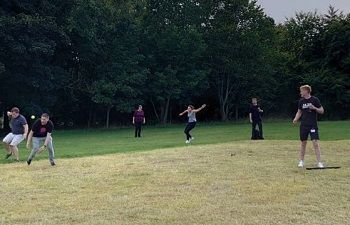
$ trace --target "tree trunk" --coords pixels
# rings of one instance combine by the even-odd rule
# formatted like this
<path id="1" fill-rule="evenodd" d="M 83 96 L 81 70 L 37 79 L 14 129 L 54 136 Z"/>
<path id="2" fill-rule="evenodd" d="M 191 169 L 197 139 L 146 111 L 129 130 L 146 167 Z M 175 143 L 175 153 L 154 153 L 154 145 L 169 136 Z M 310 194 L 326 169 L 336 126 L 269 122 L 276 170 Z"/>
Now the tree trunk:
<path id="1" fill-rule="evenodd" d="M 93 108 L 91 105 L 89 108 L 88 122 L 87 125 L 88 128 L 91 128 L 92 119 L 93 115 Z"/>
<path id="2" fill-rule="evenodd" d="M 106 128 L 109 128 L 110 120 L 110 112 L 112 107 L 110 106 L 107 107 L 106 116 Z"/>
<path id="3" fill-rule="evenodd" d="M 154 100 L 151 100 L 151 104 L 152 104 L 155 115 L 158 121 L 159 123 L 160 121 L 160 119 L 158 114 L 157 109 L 153 101 Z"/>

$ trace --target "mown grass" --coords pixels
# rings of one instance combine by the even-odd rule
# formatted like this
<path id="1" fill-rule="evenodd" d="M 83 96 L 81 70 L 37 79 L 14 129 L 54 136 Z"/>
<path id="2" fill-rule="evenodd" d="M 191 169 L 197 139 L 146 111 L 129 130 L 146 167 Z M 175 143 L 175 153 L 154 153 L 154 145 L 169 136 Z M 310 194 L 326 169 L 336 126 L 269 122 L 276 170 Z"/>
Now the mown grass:
<path id="1" fill-rule="evenodd" d="M 296 169 L 298 141 L 280 140 L 268 140 L 264 141 L 239 141 L 210 145 L 195 145 L 158 150 L 115 154 L 69 159 L 59 159 L 56 167 L 50 167 L 46 161 L 36 161 L 29 167 L 23 163 L 1 164 L 0 183 L 0 224 L 36 225 L 43 224 L 91 225 L 114 224 L 123 225 L 136 224 L 149 225 L 153 224 L 190 225 L 194 224 L 203 225 L 293 225 L 297 224 L 310 225 L 345 225 L 349 223 L 350 213 L 350 167 L 349 140 L 322 142 L 323 154 L 326 164 L 343 166 L 338 170 L 307 171 Z M 308 166 L 314 166 L 315 157 L 309 146 L 306 160 Z M 211 138 L 201 133 L 200 144 Z M 198 135 L 206 129 L 204 129 L 198 129 Z M 82 135 L 73 131 L 73 135 Z M 92 147 L 97 144 L 92 142 Z"/>
<path id="2" fill-rule="evenodd" d="M 173 125 L 166 127 L 158 127 L 150 126 L 144 128 L 142 140 L 133 138 L 133 128 L 98 129 L 84 130 L 63 130 L 55 131 L 53 135 L 56 155 L 56 158 L 68 158 L 126 152 L 144 151 L 156 149 L 179 147 L 184 146 L 184 135 L 183 133 L 184 125 Z M 201 145 L 222 143 L 226 143 L 234 141 L 249 140 L 251 129 L 250 124 L 244 123 L 213 123 L 211 124 L 199 123 L 192 133 L 196 139 L 192 145 Z M 264 131 L 266 140 L 298 140 L 298 126 L 294 126 L 289 122 L 270 122 L 264 124 Z M 350 121 L 329 121 L 320 123 L 320 135 L 322 141 L 341 140 L 350 140 Z M 20 152 L 21 160 L 24 161 L 29 153 L 22 144 L 20 147 Z M 0 163 L 9 163 L 14 162 L 11 160 L 5 160 L 1 156 Z M 47 158 L 46 154 L 41 154 L 38 159 Z"/>

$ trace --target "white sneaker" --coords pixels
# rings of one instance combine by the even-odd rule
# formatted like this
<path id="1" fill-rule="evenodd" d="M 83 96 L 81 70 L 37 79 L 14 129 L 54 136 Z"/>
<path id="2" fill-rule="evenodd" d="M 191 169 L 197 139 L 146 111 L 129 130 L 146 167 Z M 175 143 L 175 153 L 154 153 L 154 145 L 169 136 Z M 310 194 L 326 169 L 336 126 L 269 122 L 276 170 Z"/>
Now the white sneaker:
<path id="1" fill-rule="evenodd" d="M 304 166 L 304 161 L 302 160 L 300 160 L 298 166 L 298 168 L 303 168 Z"/>
<path id="2" fill-rule="evenodd" d="M 324 168 L 325 167 L 323 163 L 322 162 L 318 162 L 317 165 L 318 168 Z"/>
<path id="3" fill-rule="evenodd" d="M 192 137 L 191 136 L 190 141 L 192 141 L 196 138 Z"/>
<path id="4" fill-rule="evenodd" d="M 188 140 L 187 139 L 185 143 L 188 144 L 191 142 Z"/>

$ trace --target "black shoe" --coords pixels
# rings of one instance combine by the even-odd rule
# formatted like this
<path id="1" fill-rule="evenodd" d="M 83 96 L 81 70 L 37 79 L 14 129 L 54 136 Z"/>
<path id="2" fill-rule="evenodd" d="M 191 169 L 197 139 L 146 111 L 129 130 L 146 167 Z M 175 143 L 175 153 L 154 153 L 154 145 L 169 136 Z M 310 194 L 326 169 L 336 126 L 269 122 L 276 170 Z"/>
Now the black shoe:
<path id="1" fill-rule="evenodd" d="M 12 153 L 8 154 L 6 154 L 5 159 L 8 159 L 11 155 L 12 157 Z"/>
<path id="2" fill-rule="evenodd" d="M 27 160 L 28 167 L 31 163 L 32 161 L 32 160 L 30 159 L 31 160 Z"/>
<path id="3" fill-rule="evenodd" d="M 54 161 L 52 161 L 50 162 L 51 166 L 55 166 L 56 165 Z"/>

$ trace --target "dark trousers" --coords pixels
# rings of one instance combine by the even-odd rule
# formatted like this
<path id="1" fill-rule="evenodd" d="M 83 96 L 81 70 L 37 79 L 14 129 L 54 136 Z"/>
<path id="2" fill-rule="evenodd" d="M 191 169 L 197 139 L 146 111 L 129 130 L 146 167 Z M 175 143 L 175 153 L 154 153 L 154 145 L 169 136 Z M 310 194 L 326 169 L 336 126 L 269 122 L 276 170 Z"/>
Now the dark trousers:
<path id="1" fill-rule="evenodd" d="M 141 137 L 141 134 L 142 122 L 135 122 L 135 137 Z"/>
<path id="2" fill-rule="evenodd" d="M 196 123 L 197 122 L 189 122 L 186 127 L 184 131 L 184 132 L 186 135 L 186 139 L 189 140 L 193 137 L 190 135 L 190 132 L 194 127 L 195 129 Z"/>
<path id="3" fill-rule="evenodd" d="M 252 140 L 263 139 L 263 131 L 262 122 L 260 121 L 253 121 L 252 126 L 252 136 L 251 138 Z M 258 131 L 257 129 L 258 126 Z"/>

